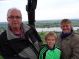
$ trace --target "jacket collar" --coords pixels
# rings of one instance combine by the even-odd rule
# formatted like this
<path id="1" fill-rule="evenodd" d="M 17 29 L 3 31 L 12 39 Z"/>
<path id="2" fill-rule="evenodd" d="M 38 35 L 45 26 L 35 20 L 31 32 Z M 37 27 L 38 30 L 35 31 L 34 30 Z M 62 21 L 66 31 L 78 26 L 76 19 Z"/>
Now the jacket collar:
<path id="1" fill-rule="evenodd" d="M 14 35 L 10 29 L 9 28 L 8 26 L 6 32 L 7 32 L 7 36 L 8 40 L 15 39 L 16 38 L 20 38 L 18 36 Z M 27 25 L 23 24 L 23 27 L 22 28 L 24 29 L 24 33 L 25 33 L 31 28 Z"/>
<path id="2" fill-rule="evenodd" d="M 60 36 L 62 39 L 67 37 L 71 35 L 73 32 L 73 31 L 72 29 L 70 33 L 66 33 L 62 32 L 60 35 Z"/>
<path id="3" fill-rule="evenodd" d="M 53 48 L 49 48 L 47 45 L 48 49 L 49 50 L 54 50 L 55 49 L 55 45 L 54 44 Z"/>

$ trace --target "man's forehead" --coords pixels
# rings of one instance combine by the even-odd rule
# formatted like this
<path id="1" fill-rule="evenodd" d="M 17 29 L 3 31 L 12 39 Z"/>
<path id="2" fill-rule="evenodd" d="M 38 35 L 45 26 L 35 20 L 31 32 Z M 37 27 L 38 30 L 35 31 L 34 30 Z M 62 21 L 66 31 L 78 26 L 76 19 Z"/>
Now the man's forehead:
<path id="1" fill-rule="evenodd" d="M 21 11 L 17 9 L 13 8 L 14 9 L 9 9 L 7 15 L 8 16 L 12 14 L 13 13 L 21 15 Z"/>
<path id="2" fill-rule="evenodd" d="M 65 22 L 60 25 L 70 25 L 72 23 Z"/>

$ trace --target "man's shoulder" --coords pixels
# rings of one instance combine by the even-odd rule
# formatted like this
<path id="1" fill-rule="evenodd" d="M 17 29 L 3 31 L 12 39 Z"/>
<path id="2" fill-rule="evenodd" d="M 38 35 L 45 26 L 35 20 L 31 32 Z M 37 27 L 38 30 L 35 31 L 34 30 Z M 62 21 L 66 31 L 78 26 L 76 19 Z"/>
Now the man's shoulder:
<path id="1" fill-rule="evenodd" d="M 73 39 L 79 39 L 79 34 L 75 32 L 74 31 L 70 37 Z"/>
<path id="2" fill-rule="evenodd" d="M 23 22 L 23 27 L 25 32 L 26 32 L 32 28 L 27 24 L 24 24 Z"/>
<path id="3" fill-rule="evenodd" d="M 2 32 L 0 35 L 0 39 L 1 41 L 6 39 L 7 38 L 6 31 Z"/>
<path id="4" fill-rule="evenodd" d="M 6 34 L 6 30 L 2 32 L 0 32 L 0 36 L 3 35 L 5 35 Z"/>

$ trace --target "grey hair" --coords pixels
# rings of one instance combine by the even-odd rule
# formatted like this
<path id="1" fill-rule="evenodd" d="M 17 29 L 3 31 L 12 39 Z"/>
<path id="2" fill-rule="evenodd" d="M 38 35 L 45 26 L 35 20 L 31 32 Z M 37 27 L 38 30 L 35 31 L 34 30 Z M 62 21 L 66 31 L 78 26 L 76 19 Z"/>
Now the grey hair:
<path id="1" fill-rule="evenodd" d="M 21 15 L 22 17 L 21 11 L 19 9 L 15 8 L 10 8 L 7 13 L 7 18 L 8 16 L 11 12 L 15 10 L 16 11 L 18 11 Z"/>

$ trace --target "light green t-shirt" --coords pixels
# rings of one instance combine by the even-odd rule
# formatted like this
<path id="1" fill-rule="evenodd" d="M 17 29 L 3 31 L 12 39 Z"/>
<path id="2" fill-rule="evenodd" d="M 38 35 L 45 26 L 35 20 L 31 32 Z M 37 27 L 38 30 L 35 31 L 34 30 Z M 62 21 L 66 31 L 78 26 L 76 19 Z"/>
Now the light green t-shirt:
<path id="1" fill-rule="evenodd" d="M 59 49 L 55 48 L 54 50 L 49 50 L 46 52 L 46 56 L 45 59 L 60 59 L 61 51 Z"/>
<path id="2" fill-rule="evenodd" d="M 43 55 L 45 52 L 46 51 L 45 59 L 60 59 L 61 53 L 62 52 L 58 49 L 56 48 L 53 50 L 49 50 L 46 46 L 42 48 L 39 55 L 39 59 L 43 59 L 44 55 Z"/>

